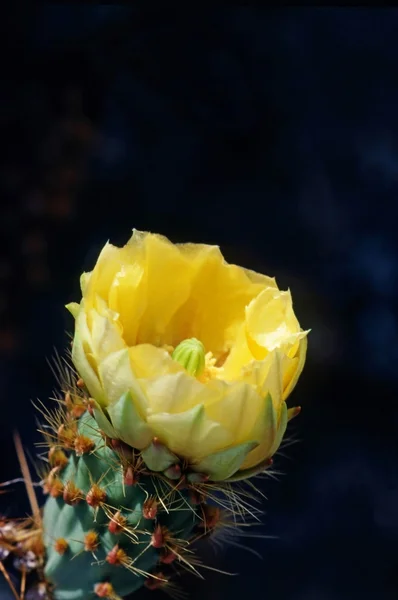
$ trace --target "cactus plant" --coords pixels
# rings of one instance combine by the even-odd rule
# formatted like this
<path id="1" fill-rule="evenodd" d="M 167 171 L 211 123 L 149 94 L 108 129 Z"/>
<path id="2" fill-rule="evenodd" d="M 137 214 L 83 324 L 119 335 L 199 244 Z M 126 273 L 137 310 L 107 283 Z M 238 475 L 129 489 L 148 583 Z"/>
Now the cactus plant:
<path id="1" fill-rule="evenodd" d="M 7 577 L 2 560 L 14 555 L 14 564 L 22 573 L 22 589 L 26 586 L 27 573 L 36 572 L 37 582 L 30 592 L 32 598 L 51 598 L 55 600 L 83 600 L 94 597 L 120 599 L 144 585 L 151 589 L 163 588 L 177 597 L 174 578 L 183 568 L 196 574 L 201 565 L 195 555 L 195 542 L 221 529 L 239 528 L 239 521 L 257 512 L 239 483 L 268 469 L 285 433 L 287 422 L 299 412 L 298 408 L 287 409 L 285 399 L 293 388 L 304 365 L 307 333 L 301 330 L 292 310 L 290 293 L 280 292 L 272 279 L 226 264 L 218 250 L 204 246 L 175 247 L 162 237 L 134 232 L 132 241 L 123 249 L 106 246 L 93 272 L 81 276 L 82 302 L 67 306 L 77 321 L 71 355 L 73 366 L 60 359 L 60 392 L 55 409 L 41 403 L 38 407 L 45 421 L 42 431 L 47 449 L 42 484 L 48 497 L 42 511 L 38 508 L 20 446 L 19 454 L 33 509 L 32 520 L 0 522 L 0 566 Z M 232 307 L 210 330 L 200 314 L 196 330 L 189 320 L 198 314 L 196 295 L 206 304 L 214 274 Z M 153 301 L 146 295 L 163 271 L 173 267 L 182 279 L 183 299 L 176 300 L 174 289 L 163 289 Z M 142 321 L 137 325 L 125 318 L 131 299 Z M 153 322 L 164 303 L 167 319 Z M 146 315 L 140 294 L 146 297 Z M 162 286 L 174 285 L 162 278 Z M 10 581 L 15 598 L 19 594 Z M 188 287 L 195 296 L 191 302 Z M 200 335 L 181 335 L 181 331 Z"/>

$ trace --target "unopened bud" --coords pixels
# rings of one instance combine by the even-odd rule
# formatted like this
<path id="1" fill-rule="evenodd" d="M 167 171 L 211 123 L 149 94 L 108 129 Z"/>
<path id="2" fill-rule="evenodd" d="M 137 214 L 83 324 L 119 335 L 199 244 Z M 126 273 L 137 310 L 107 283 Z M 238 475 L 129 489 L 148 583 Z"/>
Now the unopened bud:
<path id="1" fill-rule="evenodd" d="M 198 377 L 202 374 L 205 368 L 205 349 L 203 344 L 195 338 L 191 338 L 182 341 L 175 349 L 172 354 L 172 358 L 183 366 L 187 371 L 191 375 Z"/>

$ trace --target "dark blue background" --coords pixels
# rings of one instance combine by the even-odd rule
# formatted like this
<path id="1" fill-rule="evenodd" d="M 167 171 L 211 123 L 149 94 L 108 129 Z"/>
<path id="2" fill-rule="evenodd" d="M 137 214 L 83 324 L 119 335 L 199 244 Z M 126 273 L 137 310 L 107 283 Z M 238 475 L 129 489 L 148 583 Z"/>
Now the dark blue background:
<path id="1" fill-rule="evenodd" d="M 10 432 L 17 427 L 30 454 L 35 455 L 34 413 L 29 400 L 48 397 L 55 383 L 45 359 L 66 345 L 66 333 L 73 325 L 62 305 L 78 296 L 79 272 L 91 268 L 104 242 L 125 243 L 132 227 L 163 233 L 175 241 L 219 243 L 227 260 L 276 276 L 281 288 L 291 287 L 302 327 L 311 328 L 308 362 L 292 402 L 303 405 L 303 413 L 291 426 L 291 435 L 300 442 L 286 448 L 275 464 L 284 475 L 262 485 L 268 498 L 262 533 L 278 539 L 253 539 L 245 542 L 263 555 L 263 561 L 235 547 L 205 558 L 214 566 L 242 574 L 237 578 L 206 573 L 206 584 L 188 577 L 185 584 L 195 598 L 260 597 L 284 600 L 396 599 L 398 584 L 398 418 L 396 388 L 398 378 L 397 249 L 398 147 L 398 9 L 300 9 L 264 10 L 247 8 L 143 9 L 107 6 L 27 8 L 8 8 L 0 23 L 2 82 L 0 97 L 0 195 L 1 199 L 0 298 L 1 480 L 12 478 L 18 473 Z M 12 493 L 1 497 L 3 509 L 14 516 L 28 510 L 22 487 L 15 486 Z M 135 597 L 153 597 L 146 590 Z"/>

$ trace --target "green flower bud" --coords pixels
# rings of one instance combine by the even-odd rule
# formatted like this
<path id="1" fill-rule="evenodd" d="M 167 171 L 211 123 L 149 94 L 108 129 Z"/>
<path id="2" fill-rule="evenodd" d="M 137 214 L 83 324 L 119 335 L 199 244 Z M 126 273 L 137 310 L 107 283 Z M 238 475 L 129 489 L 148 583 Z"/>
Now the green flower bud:
<path id="1" fill-rule="evenodd" d="M 195 338 L 191 338 L 182 341 L 174 350 L 172 354 L 172 358 L 179 363 L 186 369 L 188 373 L 196 377 L 200 376 L 203 372 L 205 368 L 205 349 L 203 344 Z"/>

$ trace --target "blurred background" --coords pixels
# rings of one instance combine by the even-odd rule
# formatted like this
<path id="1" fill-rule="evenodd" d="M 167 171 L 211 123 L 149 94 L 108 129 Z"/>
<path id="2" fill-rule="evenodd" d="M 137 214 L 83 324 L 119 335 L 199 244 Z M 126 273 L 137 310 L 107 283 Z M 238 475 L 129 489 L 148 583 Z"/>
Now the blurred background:
<path id="1" fill-rule="evenodd" d="M 79 274 L 91 269 L 101 247 L 108 239 L 119 245 L 127 240 L 133 227 L 165 234 L 172 240 L 219 244 L 227 260 L 275 276 L 281 288 L 291 288 L 301 326 L 311 329 L 307 366 L 291 400 L 304 408 L 289 430 L 296 444 L 287 446 L 275 461 L 280 477 L 260 484 L 267 497 L 262 534 L 272 537 L 249 539 L 245 543 L 263 556 L 262 560 L 246 550 L 228 546 L 217 554 L 205 550 L 207 563 L 241 575 L 235 578 L 206 572 L 206 583 L 187 576 L 184 586 L 195 598 L 240 598 L 257 594 L 273 600 L 397 599 L 398 595 L 398 415 L 396 391 L 398 376 L 398 250 L 396 237 L 398 210 L 398 9 L 302 9 L 264 10 L 240 7 L 159 9 L 122 6 L 25 6 L 23 10 L 9 3 L 1 19 L 0 164 L 0 305 L 1 481 L 19 475 L 11 434 L 17 428 L 31 457 L 36 453 L 35 413 L 30 400 L 50 396 L 55 383 L 46 360 L 65 347 L 73 323 L 63 304 L 79 298 Z M 17 484 L 0 498 L 2 512 L 12 516 L 25 514 L 29 509 L 22 485 Z M 147 589 L 133 597 L 154 598 Z"/>

